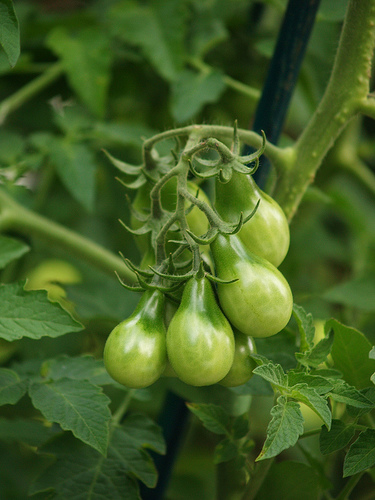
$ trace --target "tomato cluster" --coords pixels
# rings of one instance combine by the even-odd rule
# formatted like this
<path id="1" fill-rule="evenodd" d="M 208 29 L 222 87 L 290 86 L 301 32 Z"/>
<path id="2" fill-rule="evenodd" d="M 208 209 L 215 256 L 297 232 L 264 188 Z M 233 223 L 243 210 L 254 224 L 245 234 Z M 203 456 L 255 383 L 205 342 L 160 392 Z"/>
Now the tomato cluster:
<path id="1" fill-rule="evenodd" d="M 267 337 L 277 334 L 285 327 L 291 316 L 293 301 L 291 290 L 285 278 L 277 268 L 286 255 L 289 245 L 289 227 L 283 211 L 275 201 L 260 190 L 252 179 L 234 172 L 230 181 L 223 183 L 217 181 L 214 208 L 226 223 L 233 223 L 240 212 L 253 209 L 255 204 L 259 204 L 255 213 L 238 231 L 226 232 L 217 231 L 206 246 L 200 247 L 201 253 L 207 257 L 201 261 L 198 271 L 172 277 L 179 286 L 168 288 L 147 286 L 134 313 L 114 329 L 108 337 L 104 351 L 104 361 L 109 374 L 116 380 L 127 387 L 142 388 L 154 383 L 160 376 L 176 376 L 185 383 L 195 386 L 205 386 L 217 383 L 230 387 L 241 385 L 251 378 L 254 365 L 251 354 L 255 352 L 254 338 Z M 206 214 L 194 207 L 188 213 L 188 223 L 189 233 L 207 231 L 208 226 Z M 141 246 L 143 251 L 151 243 L 142 234 Z M 144 188 L 135 199 L 141 209 L 141 198 L 146 194 Z M 167 279 L 168 275 L 159 271 L 158 276 Z M 167 189 L 168 197 L 167 202 L 171 203 L 171 191 Z M 194 183 L 191 192 L 198 189 Z M 152 257 L 148 264 L 155 265 Z"/>

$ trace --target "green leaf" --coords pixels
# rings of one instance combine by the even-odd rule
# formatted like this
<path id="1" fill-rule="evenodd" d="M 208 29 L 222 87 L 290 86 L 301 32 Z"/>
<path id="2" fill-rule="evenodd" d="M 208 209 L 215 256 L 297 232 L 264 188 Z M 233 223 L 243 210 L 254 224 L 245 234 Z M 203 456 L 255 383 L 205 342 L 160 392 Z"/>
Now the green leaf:
<path id="1" fill-rule="evenodd" d="M 139 489 L 136 479 L 131 476 L 126 457 L 122 456 L 123 449 L 120 443 L 113 440 L 118 437 L 118 433 L 114 433 L 111 444 L 108 449 L 108 455 L 106 459 L 100 454 L 69 435 L 64 435 L 56 439 L 42 449 L 46 453 L 55 455 L 56 459 L 55 463 L 46 469 L 40 477 L 31 485 L 30 494 L 40 493 L 50 489 L 55 491 L 53 498 L 61 499 L 79 500 L 83 499 L 100 500 L 104 498 L 110 498 L 114 500 L 140 500 Z"/>
<path id="2" fill-rule="evenodd" d="M 173 82 L 171 100 L 171 112 L 174 119 L 179 123 L 189 120 L 195 116 L 206 104 L 216 102 L 224 91 L 226 87 L 222 73 L 218 71 L 203 72 L 199 73 L 191 70 L 185 69 L 179 75 L 177 79 Z"/>
<path id="3" fill-rule="evenodd" d="M 375 465 L 375 429 L 367 429 L 360 434 L 358 438 L 351 446 L 345 458 L 344 463 L 343 476 L 345 477 L 350 476 L 365 470 L 371 468 Z"/>
<path id="4" fill-rule="evenodd" d="M 287 373 L 288 379 L 288 386 L 292 387 L 297 384 L 307 384 L 311 388 L 315 389 L 316 392 L 320 395 L 326 394 L 328 392 L 333 389 L 332 383 L 323 376 L 307 374 L 302 372 L 296 372 L 292 370 Z"/>
<path id="5" fill-rule="evenodd" d="M 370 410 L 375 407 L 375 403 L 368 399 L 359 391 L 355 388 L 345 383 L 344 381 L 339 380 L 334 383 L 334 388 L 327 395 L 336 401 L 358 408 L 368 409 Z"/>
<path id="6" fill-rule="evenodd" d="M 0 368 L 0 405 L 10 404 L 14 404 L 18 402 L 23 396 L 26 392 L 27 388 L 26 382 L 21 380 L 19 376 L 15 371 L 5 368 Z"/>
<path id="7" fill-rule="evenodd" d="M 248 413 L 244 413 L 244 414 L 238 416 L 233 419 L 231 427 L 232 433 L 234 439 L 240 439 L 244 437 L 248 434 L 250 426 L 249 417 Z"/>
<path id="8" fill-rule="evenodd" d="M 217 434 L 228 434 L 228 429 L 230 424 L 230 420 L 228 415 L 221 407 L 217 405 L 209 404 L 187 403 L 189 410 L 193 412 L 201 421 L 206 428 L 210 431 Z"/>
<path id="9" fill-rule="evenodd" d="M 103 360 L 98 360 L 90 355 L 83 355 L 79 357 L 71 357 L 64 355 L 57 358 L 47 360 L 43 363 L 41 371 L 43 376 L 47 379 L 56 380 L 64 378 L 68 378 L 76 380 L 89 380 L 92 384 L 97 385 L 113 384 L 113 379 L 108 374 L 104 366 Z"/>
<path id="10" fill-rule="evenodd" d="M 253 373 L 258 375 L 269 382 L 274 386 L 278 388 L 286 388 L 288 381 L 287 376 L 281 366 L 270 362 L 257 367 L 253 371 Z"/>
<path id="11" fill-rule="evenodd" d="M 31 446 L 38 447 L 43 444 L 58 433 L 61 433 L 61 429 L 57 426 L 46 425 L 42 421 L 38 420 L 22 418 L 8 419 L 1 417 L 0 420 L 0 440 L 9 443 L 19 442 L 27 444 Z"/>
<path id="12" fill-rule="evenodd" d="M 217 464 L 231 460 L 235 458 L 239 455 L 239 450 L 238 446 L 236 442 L 229 438 L 225 438 L 219 442 L 215 448 L 214 453 L 214 463 Z"/>
<path id="13" fill-rule="evenodd" d="M 331 351 L 334 340 L 333 330 L 330 330 L 327 336 L 319 341 L 319 342 L 310 349 L 302 353 L 296 353 L 295 355 L 297 360 L 304 366 L 309 367 L 318 368 L 320 364 L 326 361 L 327 358 Z"/>
<path id="14" fill-rule="evenodd" d="M 18 240 L 0 235 L 0 269 L 3 269 L 8 263 L 21 257 L 30 250 L 29 246 L 22 242 Z"/>
<path id="15" fill-rule="evenodd" d="M 100 31 L 97 27 L 91 27 L 79 30 L 74 35 L 70 34 L 66 28 L 60 26 L 51 31 L 47 39 L 47 44 L 61 59 L 64 65 L 70 84 L 86 106 L 97 116 L 101 117 L 105 114 L 107 96 L 110 79 L 110 71 L 113 55 L 109 42 L 108 36 Z"/>
<path id="16" fill-rule="evenodd" d="M 256 461 L 262 460 L 276 456 L 286 449 L 295 445 L 299 437 L 303 432 L 304 429 L 303 424 L 304 420 L 298 403 L 290 401 L 284 396 L 279 396 L 277 403 L 271 410 L 272 419 L 269 424 L 267 430 L 267 437 L 262 449 Z"/>
<path id="17" fill-rule="evenodd" d="M 320 491 L 319 477 L 317 471 L 313 468 L 301 462 L 291 461 L 284 461 L 279 463 L 273 463 L 271 468 L 256 497 L 259 500 L 291 500 L 301 499 L 306 500 L 318 500 Z"/>
<path id="18" fill-rule="evenodd" d="M 328 429 L 330 429 L 331 425 L 332 416 L 326 399 L 318 394 L 316 390 L 304 384 L 298 384 L 292 388 L 290 394 L 291 397 L 303 403 L 309 407 L 321 418 Z"/>
<path id="19" fill-rule="evenodd" d="M 369 358 L 369 353 L 372 347 L 371 343 L 368 340 L 362 333 L 355 329 L 344 325 L 331 318 L 326 324 L 326 332 L 333 328 L 334 332 L 334 340 L 331 352 L 335 368 L 341 371 L 345 380 L 350 384 L 360 389 L 369 386 L 371 377 L 375 370 L 375 360 Z"/>
<path id="20" fill-rule="evenodd" d="M 158 73 L 167 80 L 173 80 L 183 66 L 186 52 L 184 41 L 187 28 L 188 12 L 185 1 L 176 2 L 175 0 L 157 0 L 147 5 L 140 5 L 134 2 L 118 2 L 110 11 L 110 19 L 111 27 L 116 35 L 129 44 L 139 47 Z"/>
<path id="21" fill-rule="evenodd" d="M 269 396 L 273 395 L 273 389 L 267 381 L 260 377 L 252 377 L 249 381 L 242 385 L 234 388 L 230 388 L 231 392 L 232 392 L 238 395 L 244 395 L 265 396 Z"/>
<path id="22" fill-rule="evenodd" d="M 19 133 L 14 132 L 9 130 L 3 129 L 0 136 L 0 163 L 5 167 L 11 167 L 13 164 L 25 161 L 25 158 L 27 158 L 26 145 L 26 141 L 24 137 Z"/>
<path id="23" fill-rule="evenodd" d="M 13 341 L 25 337 L 36 339 L 46 336 L 55 338 L 70 332 L 82 330 L 82 326 L 76 321 L 57 303 L 50 303 L 47 297 L 47 292 L 43 290 L 26 292 L 23 288 L 23 283 L 13 283 L 0 285 L 0 337 L 9 341 Z"/>
<path id="24" fill-rule="evenodd" d="M 57 170 L 58 174 L 65 186 L 74 198 L 85 207 L 88 211 L 92 211 L 94 207 L 95 195 L 95 184 L 96 164 L 92 151 L 82 143 L 79 144 L 61 139 L 55 138 L 51 144 L 50 157 Z"/>
<path id="25" fill-rule="evenodd" d="M 49 489 L 54 488 L 59 498 L 68 498 L 75 500 L 86 498 L 93 500 L 101 500 L 105 498 L 116 500 L 140 500 L 139 489 L 134 477 L 140 480 L 149 487 L 154 487 L 157 480 L 157 471 L 150 456 L 144 448 L 150 448 L 160 453 L 164 448 L 164 444 L 159 427 L 147 417 L 138 415 L 133 415 L 126 419 L 123 426 L 112 428 L 108 451 L 106 458 L 71 436 L 65 435 L 48 444 L 43 448 L 44 452 L 56 455 L 57 461 L 45 471 L 41 477 L 33 484 L 31 493 L 35 493 Z"/>
<path id="26" fill-rule="evenodd" d="M 20 55 L 20 40 L 19 25 L 12 1 L 10 0 L 0 0 L 0 42 L 6 54 L 10 65 L 14 67 Z"/>
<path id="27" fill-rule="evenodd" d="M 160 454 L 165 454 L 166 448 L 161 429 L 158 425 L 146 416 L 138 413 L 134 413 L 127 416 L 122 425 L 123 430 L 129 435 L 134 446 L 150 449 Z"/>
<path id="28" fill-rule="evenodd" d="M 331 429 L 328 431 L 324 426 L 322 429 L 320 435 L 320 450 L 323 455 L 326 455 L 337 451 L 347 446 L 353 437 L 355 433 L 355 429 L 351 426 L 347 425 L 343 422 L 339 420 L 334 419 L 332 422 Z"/>
<path id="29" fill-rule="evenodd" d="M 109 424 L 111 416 L 108 406 L 110 401 L 108 397 L 102 393 L 101 389 L 84 380 L 77 381 L 70 379 L 62 379 L 57 381 L 48 383 L 32 383 L 29 389 L 29 393 L 33 404 L 49 421 L 59 423 L 64 430 L 71 430 L 76 437 L 94 448 L 104 455 L 106 454 L 109 436 Z"/>
<path id="30" fill-rule="evenodd" d="M 322 297 L 326 300 L 333 303 L 345 305 L 350 307 L 354 307 L 367 312 L 375 312 L 375 274 L 369 272 L 367 275 L 362 277 L 353 279 L 335 286 L 324 293 Z"/>
<path id="31" fill-rule="evenodd" d="M 293 308 L 293 315 L 297 323 L 299 331 L 301 338 L 301 350 L 304 351 L 313 346 L 314 337 L 315 333 L 315 329 L 313 321 L 313 317 L 311 313 L 308 313 L 300 306 L 294 303 Z"/>
<path id="32" fill-rule="evenodd" d="M 203 59 L 204 56 L 217 45 L 227 39 L 229 34 L 222 20 L 214 17 L 213 12 L 208 10 L 204 10 L 194 17 L 194 22 L 191 27 L 190 44 L 190 51 L 192 56 L 194 57 Z"/>
<path id="33" fill-rule="evenodd" d="M 371 409 L 368 405 L 366 408 L 360 408 L 348 405 L 346 409 L 347 412 L 349 416 L 358 419 L 375 408 L 375 387 L 368 387 L 359 391 L 361 395 L 363 395 L 366 399 L 372 403 L 372 407 Z"/>

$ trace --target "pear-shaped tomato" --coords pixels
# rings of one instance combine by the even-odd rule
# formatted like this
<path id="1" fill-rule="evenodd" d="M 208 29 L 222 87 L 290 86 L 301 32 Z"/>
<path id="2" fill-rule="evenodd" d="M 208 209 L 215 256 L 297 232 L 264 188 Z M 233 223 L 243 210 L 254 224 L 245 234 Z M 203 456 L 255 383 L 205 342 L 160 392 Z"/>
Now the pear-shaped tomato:
<path id="1" fill-rule="evenodd" d="M 255 361 L 250 356 L 256 352 L 256 349 L 254 341 L 251 337 L 246 335 L 235 329 L 233 329 L 235 341 L 235 349 L 233 363 L 228 373 L 219 383 L 224 386 L 229 387 L 235 387 L 246 383 L 253 376 L 253 370 L 257 365 Z"/>
<path id="2" fill-rule="evenodd" d="M 215 207 L 223 219 L 228 222 L 235 222 L 239 220 L 239 213 L 250 214 L 260 199 L 259 207 L 253 217 L 243 226 L 238 235 L 248 250 L 257 255 L 264 258 L 277 267 L 282 263 L 288 251 L 290 240 L 290 235 L 288 221 L 283 211 L 276 201 L 267 194 L 260 190 L 251 176 L 234 172 L 231 179 L 226 185 L 216 180 L 216 190 Z"/>
<path id="3" fill-rule="evenodd" d="M 249 252 L 238 237 L 219 234 L 211 245 L 211 249 L 216 270 L 216 274 L 218 278 L 229 281 L 237 278 L 236 282 L 229 284 L 218 284 L 218 294 L 220 303 L 225 314 L 231 323 L 244 334 L 254 337 L 268 337 L 276 334 L 284 328 L 291 317 L 293 302 L 292 294 L 288 283 L 280 271 L 266 260 Z"/>
<path id="4" fill-rule="evenodd" d="M 131 388 L 141 388 L 149 386 L 159 378 L 164 370 L 167 361 L 166 350 L 166 329 L 164 323 L 164 296 L 159 290 L 145 292 L 133 314 L 127 319 L 116 326 L 107 339 L 104 350 L 104 364 L 110 376 L 119 383 Z"/>
<path id="5" fill-rule="evenodd" d="M 167 349 L 169 362 L 179 378 L 185 383 L 195 386 L 204 386 L 218 383 L 228 372 L 233 362 L 234 352 L 234 338 L 232 328 L 217 303 L 211 284 L 207 278 L 193 277 L 185 285 L 180 306 L 173 317 L 167 331 Z"/>

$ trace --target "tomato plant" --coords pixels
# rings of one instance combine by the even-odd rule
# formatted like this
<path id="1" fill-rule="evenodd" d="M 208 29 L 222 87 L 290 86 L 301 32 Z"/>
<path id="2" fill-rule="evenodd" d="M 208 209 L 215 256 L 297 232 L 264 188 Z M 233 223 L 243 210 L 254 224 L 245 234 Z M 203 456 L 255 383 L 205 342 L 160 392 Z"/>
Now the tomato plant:
<path id="1" fill-rule="evenodd" d="M 0 0 L 0 499 L 104 498 L 139 500 L 191 500 L 368 499 L 373 497 L 375 472 L 375 253 L 374 92 L 375 0 L 221 0 L 91 1 Z"/>
<path id="2" fill-rule="evenodd" d="M 288 324 L 292 312 L 293 300 L 291 291 L 287 282 L 281 273 L 267 261 L 247 251 L 245 247 L 235 235 L 229 236 L 219 235 L 212 244 L 212 251 L 218 277 L 227 280 L 234 277 L 238 279 L 231 285 L 219 284 L 218 291 L 220 303 L 225 313 L 230 320 L 242 333 L 255 337 L 266 337 L 274 335 L 282 330 Z"/>

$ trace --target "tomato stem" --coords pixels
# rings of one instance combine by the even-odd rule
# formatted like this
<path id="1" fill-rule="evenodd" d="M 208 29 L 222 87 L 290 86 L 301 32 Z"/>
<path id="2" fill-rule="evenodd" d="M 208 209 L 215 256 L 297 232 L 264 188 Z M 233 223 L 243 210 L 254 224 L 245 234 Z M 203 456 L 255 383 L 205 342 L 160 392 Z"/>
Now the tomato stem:
<path id="1" fill-rule="evenodd" d="M 293 218 L 306 190 L 312 181 L 325 156 L 349 121 L 360 112 L 372 110 L 373 106 L 368 99 L 372 60 L 375 42 L 375 0 L 366 0 L 362 2 L 350 0 L 347 11 L 331 76 L 323 97 L 317 109 L 293 148 L 295 158 L 287 171 L 281 172 L 274 196 L 285 212 L 289 220 Z"/>
<path id="2" fill-rule="evenodd" d="M 49 219 L 26 208 L 21 205 L 8 195 L 4 190 L 0 189 L 0 230 L 4 231 L 9 230 L 17 231 L 28 236 L 36 236 L 67 250 L 89 262 L 99 268 L 114 275 L 115 270 L 124 279 L 130 283 L 134 282 L 134 275 L 122 260 L 122 259 L 95 242 Z"/>

